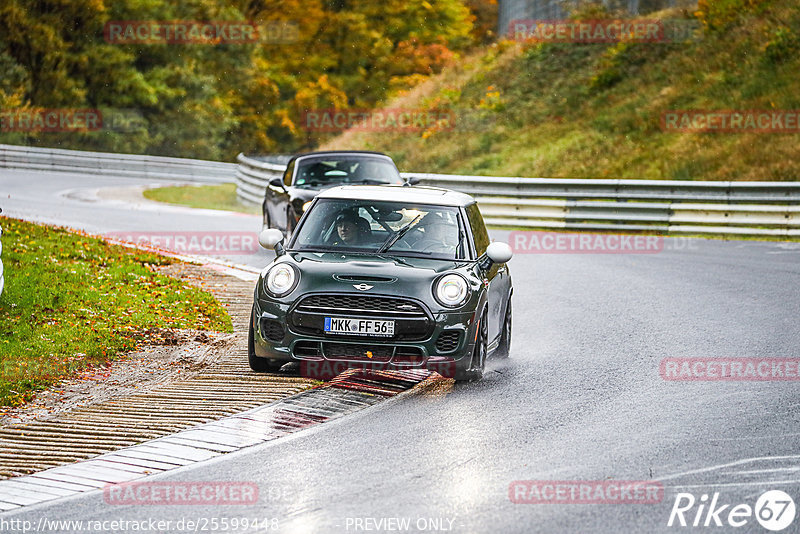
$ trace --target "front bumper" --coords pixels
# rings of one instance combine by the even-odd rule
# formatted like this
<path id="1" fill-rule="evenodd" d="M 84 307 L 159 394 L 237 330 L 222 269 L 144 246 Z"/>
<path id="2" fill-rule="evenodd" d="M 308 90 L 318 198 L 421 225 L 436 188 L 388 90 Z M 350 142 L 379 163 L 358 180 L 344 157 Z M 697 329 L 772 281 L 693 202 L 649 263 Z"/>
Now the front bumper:
<path id="1" fill-rule="evenodd" d="M 426 309 L 429 313 L 430 325 L 423 338 L 410 340 L 401 335 L 389 338 L 310 334 L 307 328 L 297 328 L 290 319 L 291 305 L 273 301 L 266 301 L 255 299 L 253 318 L 254 347 L 256 356 L 270 359 L 274 363 L 299 362 L 302 375 L 317 378 L 326 379 L 348 368 L 357 368 L 381 370 L 429 369 L 451 379 L 460 370 L 464 370 L 470 365 L 475 336 L 475 312 L 460 310 L 456 312 Z M 347 312 L 343 310 L 335 315 L 348 316 Z M 376 314 L 375 319 L 382 318 Z"/>

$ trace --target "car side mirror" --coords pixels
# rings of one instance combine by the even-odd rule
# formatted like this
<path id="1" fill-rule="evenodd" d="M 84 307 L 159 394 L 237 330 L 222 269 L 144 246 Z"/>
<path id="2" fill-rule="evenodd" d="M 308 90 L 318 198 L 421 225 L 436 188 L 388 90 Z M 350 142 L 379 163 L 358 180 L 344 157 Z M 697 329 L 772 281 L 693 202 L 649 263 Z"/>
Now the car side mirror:
<path id="1" fill-rule="evenodd" d="M 414 176 L 409 178 L 405 181 L 403 185 L 406 186 L 413 186 L 418 185 L 421 181 L 422 180 L 418 177 Z"/>
<path id="2" fill-rule="evenodd" d="M 510 246 L 503 242 L 492 242 L 487 248 L 480 265 L 484 270 L 488 270 L 494 264 L 503 264 L 507 262 L 512 258 L 513 254 Z"/>
<path id="3" fill-rule="evenodd" d="M 284 183 L 282 178 L 278 177 L 279 178 L 274 178 L 269 181 L 269 185 L 276 188 L 285 189 Z"/>
<path id="4" fill-rule="evenodd" d="M 259 244 L 266 249 L 274 249 L 277 255 L 280 256 L 284 253 L 283 243 L 284 237 L 283 233 L 277 229 L 264 229 L 259 235 Z"/>
<path id="5" fill-rule="evenodd" d="M 487 247 L 486 254 L 493 263 L 502 264 L 507 262 L 512 258 L 513 254 L 511 247 L 507 243 L 501 242 L 493 242 Z"/>

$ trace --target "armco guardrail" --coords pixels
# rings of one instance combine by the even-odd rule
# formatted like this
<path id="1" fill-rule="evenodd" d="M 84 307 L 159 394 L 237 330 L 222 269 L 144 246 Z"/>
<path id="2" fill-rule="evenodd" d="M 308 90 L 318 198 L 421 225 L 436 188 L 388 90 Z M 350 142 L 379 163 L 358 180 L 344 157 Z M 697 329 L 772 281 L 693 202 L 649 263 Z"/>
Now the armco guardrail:
<path id="1" fill-rule="evenodd" d="M 167 157 L 104 153 L 83 151 L 4 145 L 0 144 L 0 168 L 94 174 L 109 176 L 216 183 L 233 182 L 235 178 L 236 164 L 219 162 Z"/>
<path id="2" fill-rule="evenodd" d="M 477 198 L 487 224 L 531 228 L 600 231 L 644 231 L 668 234 L 719 234 L 800 237 L 800 182 L 740 182 L 530 178 L 467 176 L 417 173 L 402 173 L 405 178 L 418 177 L 423 185 L 439 187 L 465 192 Z M 285 164 L 250 158 L 240 154 L 236 175 L 238 196 L 243 202 L 261 204 L 268 180 L 282 175 Z"/>
<path id="3" fill-rule="evenodd" d="M 269 158 L 253 159 L 240 154 L 236 159 L 240 162 L 236 171 L 237 195 L 239 200 L 247 204 L 261 205 L 264 199 L 265 191 L 268 182 L 274 178 L 282 177 L 283 173 L 286 168 L 286 162 L 280 162 L 276 159 L 272 161 L 265 161 Z"/>

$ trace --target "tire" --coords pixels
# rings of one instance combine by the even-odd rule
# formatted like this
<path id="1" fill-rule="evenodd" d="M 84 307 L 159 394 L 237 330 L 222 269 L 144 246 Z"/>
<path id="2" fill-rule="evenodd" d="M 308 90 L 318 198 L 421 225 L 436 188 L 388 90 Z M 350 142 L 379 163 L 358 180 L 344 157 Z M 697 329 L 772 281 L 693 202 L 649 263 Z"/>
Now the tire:
<path id="1" fill-rule="evenodd" d="M 484 311 L 481 317 L 476 340 L 471 359 L 470 367 L 464 370 L 456 370 L 455 381 L 472 381 L 481 379 L 484 371 L 487 355 L 487 348 L 488 326 L 486 320 L 486 312 Z"/>
<path id="2" fill-rule="evenodd" d="M 253 312 L 251 309 L 250 321 L 248 331 L 248 360 L 250 368 L 255 372 L 264 373 L 276 373 L 283 365 L 283 363 L 274 364 L 269 359 L 260 357 L 255 354 L 254 339 Z"/>
<path id="3" fill-rule="evenodd" d="M 507 305 L 500 342 L 493 355 L 499 359 L 505 359 L 509 357 L 511 345 L 512 309 L 512 305 L 510 297 Z"/>

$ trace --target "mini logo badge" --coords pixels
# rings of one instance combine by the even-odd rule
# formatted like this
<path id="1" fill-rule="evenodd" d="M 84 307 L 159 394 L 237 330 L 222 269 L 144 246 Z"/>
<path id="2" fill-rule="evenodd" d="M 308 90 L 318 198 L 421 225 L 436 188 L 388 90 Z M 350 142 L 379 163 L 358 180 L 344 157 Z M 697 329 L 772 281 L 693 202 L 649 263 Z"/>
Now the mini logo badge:
<path id="1" fill-rule="evenodd" d="M 374 286 L 363 283 L 359 284 L 353 285 L 354 288 L 359 290 L 362 291 L 366 291 L 372 289 Z"/>

